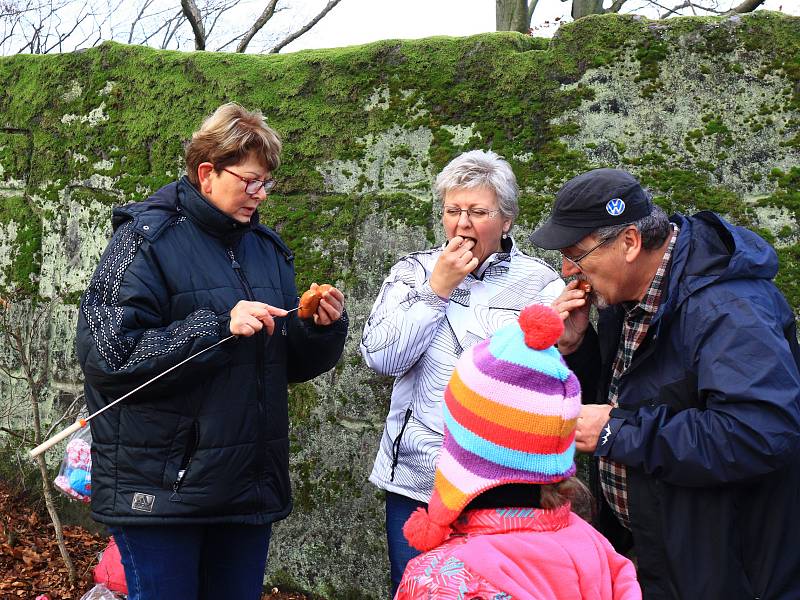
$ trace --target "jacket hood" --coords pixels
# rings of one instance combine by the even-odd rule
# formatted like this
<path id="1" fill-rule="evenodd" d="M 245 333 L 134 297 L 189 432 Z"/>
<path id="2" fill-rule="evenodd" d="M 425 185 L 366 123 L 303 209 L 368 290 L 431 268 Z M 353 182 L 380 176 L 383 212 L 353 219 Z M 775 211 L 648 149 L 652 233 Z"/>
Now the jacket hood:
<path id="1" fill-rule="evenodd" d="M 778 258 L 774 249 L 762 238 L 748 229 L 733 225 L 718 215 L 709 211 L 703 211 L 691 217 L 676 214 L 669 219 L 681 229 L 673 252 L 673 266 L 671 270 L 667 299 L 660 308 L 659 314 L 670 312 L 692 294 L 709 285 L 719 282 L 738 279 L 761 279 L 772 280 L 778 272 Z"/>
<path id="2" fill-rule="evenodd" d="M 242 224 L 221 211 L 207 200 L 185 176 L 178 181 L 171 183 L 161 188 L 146 200 L 127 205 L 115 210 L 112 217 L 112 226 L 115 230 L 126 221 L 130 219 L 163 221 L 182 215 L 192 220 L 209 234 L 228 242 L 237 240 L 245 233 L 259 226 L 258 213 L 254 213 L 250 223 Z"/>
<path id="3" fill-rule="evenodd" d="M 114 232 L 127 221 L 134 220 L 137 233 L 150 240 L 157 238 L 163 229 L 178 217 L 184 216 L 197 223 L 199 227 L 228 244 L 236 243 L 246 232 L 253 231 L 270 238 L 287 261 L 292 261 L 294 256 L 277 233 L 259 222 L 259 215 L 256 211 L 248 224 L 239 223 L 209 203 L 185 177 L 161 188 L 144 201 L 136 202 L 114 209 L 112 215 L 112 227 Z"/>
<path id="4" fill-rule="evenodd" d="M 178 215 L 180 210 L 175 202 L 177 182 L 173 182 L 161 188 L 146 200 L 114 208 L 112 215 L 112 228 L 114 232 L 126 222 L 147 214 L 146 220 L 168 222 L 170 218 Z"/>

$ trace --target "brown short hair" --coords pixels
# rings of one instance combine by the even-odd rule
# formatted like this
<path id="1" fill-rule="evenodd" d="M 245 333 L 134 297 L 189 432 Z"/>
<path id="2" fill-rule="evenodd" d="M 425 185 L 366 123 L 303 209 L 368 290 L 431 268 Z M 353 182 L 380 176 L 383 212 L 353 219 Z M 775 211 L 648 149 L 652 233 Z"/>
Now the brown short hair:
<path id="1" fill-rule="evenodd" d="M 261 160 L 269 171 L 273 172 L 279 167 L 282 144 L 278 134 L 265 123 L 264 117 L 260 111 L 248 111 L 237 103 L 231 102 L 222 105 L 204 120 L 199 130 L 195 132 L 186 147 L 185 156 L 188 178 L 196 187 L 199 183 L 197 172 L 199 165 L 204 162 L 212 162 L 217 174 L 225 167 L 237 164 L 252 155 Z"/>
<path id="2" fill-rule="evenodd" d="M 594 516 L 594 502 L 591 492 L 583 482 L 575 475 L 560 482 L 541 486 L 541 507 L 547 509 L 556 509 L 567 502 L 571 502 L 571 511 L 590 523 Z"/>

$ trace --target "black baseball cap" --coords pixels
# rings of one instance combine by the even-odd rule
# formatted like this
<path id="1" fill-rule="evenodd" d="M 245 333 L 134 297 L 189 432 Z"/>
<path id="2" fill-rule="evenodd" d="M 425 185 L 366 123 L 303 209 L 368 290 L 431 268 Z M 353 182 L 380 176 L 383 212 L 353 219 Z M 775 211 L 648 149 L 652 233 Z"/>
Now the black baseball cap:
<path id="1" fill-rule="evenodd" d="M 586 172 L 571 179 L 559 190 L 549 219 L 530 236 L 530 240 L 540 248 L 556 250 L 569 247 L 601 227 L 631 223 L 650 214 L 652 210 L 652 202 L 650 196 L 642 187 L 637 179 L 627 172 L 617 169 L 603 168 Z"/>

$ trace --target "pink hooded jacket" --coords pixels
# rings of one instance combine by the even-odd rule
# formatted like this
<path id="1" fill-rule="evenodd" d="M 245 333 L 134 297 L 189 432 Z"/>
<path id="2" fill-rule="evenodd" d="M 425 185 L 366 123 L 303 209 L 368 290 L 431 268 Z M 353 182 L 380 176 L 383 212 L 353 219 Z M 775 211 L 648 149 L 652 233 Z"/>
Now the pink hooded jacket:
<path id="1" fill-rule="evenodd" d="M 628 559 L 616 553 L 609 542 L 589 524 L 570 511 L 570 505 L 553 510 L 525 508 L 482 509 L 466 511 L 453 525 L 454 531 L 442 545 L 412 560 L 407 567 L 394 600 L 463 599 L 504 600 L 641 600 L 642 596 L 633 565 Z"/>

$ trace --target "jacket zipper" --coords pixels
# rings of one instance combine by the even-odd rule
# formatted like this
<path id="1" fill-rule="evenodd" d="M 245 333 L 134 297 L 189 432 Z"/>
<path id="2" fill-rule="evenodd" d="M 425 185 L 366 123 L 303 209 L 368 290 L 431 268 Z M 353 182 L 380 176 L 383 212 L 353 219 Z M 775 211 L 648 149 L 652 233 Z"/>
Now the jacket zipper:
<path id="1" fill-rule="evenodd" d="M 199 425 L 196 419 L 192 422 L 192 437 L 187 445 L 175 480 L 172 487 L 173 494 L 170 498 L 171 501 L 181 502 L 179 491 L 189 468 L 199 443 Z"/>
<path id="2" fill-rule="evenodd" d="M 412 415 L 412 409 L 409 407 L 406 411 L 401 429 L 397 436 L 393 442 L 393 452 L 391 468 L 390 481 L 394 481 L 395 472 L 399 459 L 400 442 L 405 429 Z"/>
<path id="3" fill-rule="evenodd" d="M 266 420 L 265 409 L 263 403 L 263 395 L 264 386 L 262 374 L 264 359 L 265 332 L 263 329 L 254 336 L 256 339 L 256 359 L 257 405 L 260 418 L 260 422 L 258 430 L 259 441 L 258 448 L 263 449 L 266 444 L 265 424 Z M 229 247 L 226 252 L 231 261 L 231 267 L 234 271 L 242 284 L 247 300 L 252 301 L 256 301 L 255 296 L 243 270 L 235 255 L 233 248 Z M 261 472 L 263 465 L 262 453 L 257 452 L 256 465 L 256 475 Z"/>

